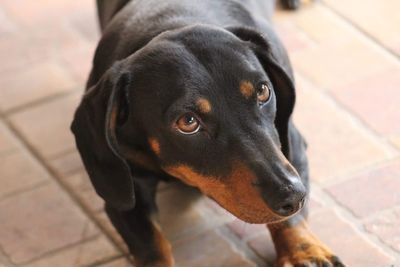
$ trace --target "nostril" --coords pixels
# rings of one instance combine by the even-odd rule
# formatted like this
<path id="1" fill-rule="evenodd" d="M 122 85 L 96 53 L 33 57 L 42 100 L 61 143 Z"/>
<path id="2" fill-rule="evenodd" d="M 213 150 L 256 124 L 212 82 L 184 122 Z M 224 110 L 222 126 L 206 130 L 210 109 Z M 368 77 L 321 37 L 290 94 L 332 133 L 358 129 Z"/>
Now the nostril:
<path id="1" fill-rule="evenodd" d="M 277 210 L 276 208 L 276 213 L 281 216 L 285 216 L 286 217 L 291 215 L 295 213 L 301 209 L 304 205 L 305 201 L 305 197 L 303 197 L 299 200 L 290 200 L 282 203 L 282 204 Z"/>
<path id="2" fill-rule="evenodd" d="M 288 216 L 294 213 L 296 210 L 295 206 L 292 204 L 288 204 L 290 203 L 286 204 L 282 206 L 276 211 L 279 215 L 284 216 Z"/>

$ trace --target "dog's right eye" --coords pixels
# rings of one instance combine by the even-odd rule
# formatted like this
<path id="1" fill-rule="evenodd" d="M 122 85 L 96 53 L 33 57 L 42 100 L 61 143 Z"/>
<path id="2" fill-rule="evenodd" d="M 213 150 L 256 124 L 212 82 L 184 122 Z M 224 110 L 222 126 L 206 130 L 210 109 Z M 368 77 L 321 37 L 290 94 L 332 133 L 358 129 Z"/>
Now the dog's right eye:
<path id="1" fill-rule="evenodd" d="M 190 113 L 187 113 L 182 116 L 176 121 L 175 126 L 178 131 L 183 134 L 194 134 L 198 132 L 200 130 L 201 126 L 201 125 L 199 121 L 194 114 Z"/>
<path id="2" fill-rule="evenodd" d="M 260 106 L 261 106 L 266 103 L 267 103 L 270 98 L 271 94 L 271 90 L 269 85 L 266 83 L 262 83 L 258 86 L 257 91 L 257 99 Z"/>

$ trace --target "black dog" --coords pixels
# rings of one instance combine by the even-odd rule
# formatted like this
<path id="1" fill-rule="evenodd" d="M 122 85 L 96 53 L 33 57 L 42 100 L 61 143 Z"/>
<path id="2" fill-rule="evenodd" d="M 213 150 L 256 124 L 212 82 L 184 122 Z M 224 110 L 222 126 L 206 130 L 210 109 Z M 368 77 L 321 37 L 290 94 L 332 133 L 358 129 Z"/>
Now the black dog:
<path id="1" fill-rule="evenodd" d="M 239 218 L 247 222 L 268 224 L 277 250 L 279 266 L 338 266 L 345 266 L 309 232 L 305 222 L 307 210 L 304 206 L 308 190 L 308 172 L 304 141 L 290 119 L 295 100 L 295 91 L 291 67 L 285 51 L 268 21 L 274 5 L 273 0 L 204 0 L 200 1 L 188 0 L 98 0 L 99 13 L 103 34 L 96 51 L 92 70 L 87 85 L 87 90 L 76 112 L 72 127 L 83 162 L 97 192 L 105 201 L 107 214 L 127 244 L 138 266 L 173 266 L 170 246 L 152 218 L 157 209 L 154 201 L 157 183 L 166 179 L 177 179 L 197 188 Z M 295 7 L 298 1 L 285 0 L 286 6 Z"/>

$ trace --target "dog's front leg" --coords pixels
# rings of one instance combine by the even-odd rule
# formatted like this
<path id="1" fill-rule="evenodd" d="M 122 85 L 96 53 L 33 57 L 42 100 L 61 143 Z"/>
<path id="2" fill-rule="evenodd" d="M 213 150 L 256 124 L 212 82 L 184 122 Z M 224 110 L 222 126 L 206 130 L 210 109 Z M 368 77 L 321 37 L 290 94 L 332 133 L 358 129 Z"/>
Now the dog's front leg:
<path id="1" fill-rule="evenodd" d="M 277 266 L 282 267 L 313 266 L 342 267 L 346 266 L 339 260 L 339 258 L 332 253 L 330 249 L 325 246 L 318 238 L 314 236 L 308 226 L 305 218 L 302 214 L 298 214 L 286 221 L 268 225 L 277 253 Z"/>
<path id="2" fill-rule="evenodd" d="M 166 239 L 161 232 L 157 222 L 152 218 L 150 208 L 138 200 L 134 209 L 127 211 L 119 211 L 111 207 L 106 205 L 106 211 L 111 221 L 128 246 L 130 251 L 134 257 L 135 266 L 142 267 L 170 267 L 174 266 L 170 243 Z"/>

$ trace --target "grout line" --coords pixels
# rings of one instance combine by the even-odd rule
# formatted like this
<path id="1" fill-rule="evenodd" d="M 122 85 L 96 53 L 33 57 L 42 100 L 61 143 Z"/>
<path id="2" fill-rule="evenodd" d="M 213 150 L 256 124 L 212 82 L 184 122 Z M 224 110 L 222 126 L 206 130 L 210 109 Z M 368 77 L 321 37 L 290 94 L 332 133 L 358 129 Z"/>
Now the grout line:
<path id="1" fill-rule="evenodd" d="M 42 254 L 27 261 L 17 264 L 20 266 L 25 266 L 40 260 L 56 255 L 60 252 L 74 247 L 78 245 L 83 245 L 87 243 L 97 239 L 100 237 L 101 237 L 101 233 L 91 236 L 86 238 L 87 239 L 82 239 L 76 242 L 71 243 L 61 247 L 54 250 L 49 251 Z"/>
<path id="2" fill-rule="evenodd" d="M 323 188 L 325 188 L 343 183 L 348 181 L 356 177 L 357 176 L 367 174 L 385 167 L 391 164 L 393 164 L 399 161 L 400 157 L 396 155 L 396 157 L 388 159 L 385 159 L 365 164 L 365 166 L 361 166 L 355 169 L 349 171 L 345 173 L 333 176 L 327 176 L 327 178 L 325 182 L 324 180 L 320 181 L 311 179 L 313 183 L 317 184 Z"/>
<path id="3" fill-rule="evenodd" d="M 2 196 L 0 198 L 0 202 L 1 202 L 8 199 L 20 194 L 34 190 L 47 185 L 50 184 L 51 180 L 51 179 L 52 178 L 41 181 L 40 181 L 32 185 L 19 189 L 6 193 Z"/>
<path id="4" fill-rule="evenodd" d="M 384 50 L 392 56 L 399 60 L 400 59 L 400 55 L 397 55 L 392 49 L 387 46 L 377 38 L 375 37 L 366 30 L 361 26 L 356 23 L 358 22 L 353 21 L 349 18 L 341 13 L 341 12 L 331 5 L 323 0 L 319 2 L 322 4 L 320 5 L 322 5 L 349 25 L 351 25 L 351 26 L 365 37 L 377 45 L 382 49 Z"/>
<path id="5" fill-rule="evenodd" d="M 83 267 L 96 267 L 103 266 L 105 264 L 112 263 L 114 261 L 125 259 L 128 263 L 132 264 L 129 260 L 125 255 L 121 255 L 117 256 L 114 256 L 92 263 L 88 265 L 84 265 Z M 128 266 L 127 264 L 125 267 L 129 267 Z M 128 265 L 130 266 L 134 266 L 132 265 Z"/>
<path id="6" fill-rule="evenodd" d="M 25 104 L 8 109 L 4 111 L 0 115 L 5 116 L 7 117 L 19 112 L 30 108 L 34 108 L 41 105 L 66 97 L 72 95 L 76 93 L 80 90 L 82 90 L 82 95 L 84 90 L 80 87 L 75 87 L 77 88 L 67 90 L 63 92 L 56 93 L 46 97 L 31 101 Z"/>
<path id="7" fill-rule="evenodd" d="M 61 177 L 57 173 L 45 159 L 45 158 L 38 153 L 31 144 L 29 144 L 13 125 L 9 119 L 3 117 L 4 123 L 9 129 L 11 133 L 15 136 L 33 158 L 41 164 L 42 166 L 52 178 L 60 187 L 70 198 L 72 202 L 77 207 L 97 226 L 100 231 L 111 243 L 119 252 L 124 253 L 120 247 L 117 243 L 112 237 L 108 235 L 108 231 L 97 219 L 95 215 L 91 213 L 89 209 L 83 204 L 79 200 L 76 194 L 70 191 L 66 183 L 62 181 Z"/>
<path id="8" fill-rule="evenodd" d="M 72 154 L 77 151 L 75 147 L 70 147 L 72 148 L 69 148 L 60 152 L 56 153 L 52 155 L 51 156 L 51 160 L 56 160 L 64 157 L 65 156 Z"/>
<path id="9" fill-rule="evenodd" d="M 225 225 L 221 225 L 223 226 L 216 228 L 216 233 L 229 244 L 235 252 L 239 254 L 245 259 L 259 267 L 268 267 L 270 266 L 268 262 L 261 257 L 254 251 L 250 247 L 247 243 L 246 241 L 242 240 L 235 234 Z M 265 230 L 266 231 L 268 231 L 267 226 Z"/>
<path id="10" fill-rule="evenodd" d="M 351 225 L 357 229 L 360 234 L 366 239 L 371 242 L 374 246 L 380 249 L 384 252 L 388 254 L 396 261 L 400 258 L 400 252 L 398 252 L 388 245 L 375 235 L 366 230 L 362 222 L 348 208 L 344 206 L 340 203 L 332 196 L 326 191 L 316 184 L 312 184 L 313 191 L 317 193 L 319 201 L 322 201 L 325 208 L 332 209 L 337 212 Z"/>
<path id="11" fill-rule="evenodd" d="M 350 119 L 350 122 L 354 124 L 357 128 L 362 129 L 364 133 L 366 133 L 368 137 L 374 141 L 380 141 L 380 145 L 384 145 L 386 152 L 389 152 L 389 149 L 393 157 L 400 153 L 400 149 L 391 142 L 386 139 L 386 138 L 370 127 L 368 123 L 361 119 L 357 114 L 342 103 L 333 96 L 331 90 L 322 87 L 317 85 L 307 77 L 307 75 L 297 71 L 297 76 L 301 78 L 305 83 L 309 85 L 307 89 L 312 91 L 317 92 L 330 103 L 332 104 L 334 108 L 343 113 L 347 114 Z"/>
<path id="12" fill-rule="evenodd" d="M 17 266 L 16 264 L 12 262 L 10 257 L 4 250 L 0 245 L 0 264 L 6 264 L 7 267 L 12 267 Z"/>

